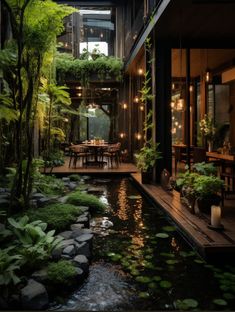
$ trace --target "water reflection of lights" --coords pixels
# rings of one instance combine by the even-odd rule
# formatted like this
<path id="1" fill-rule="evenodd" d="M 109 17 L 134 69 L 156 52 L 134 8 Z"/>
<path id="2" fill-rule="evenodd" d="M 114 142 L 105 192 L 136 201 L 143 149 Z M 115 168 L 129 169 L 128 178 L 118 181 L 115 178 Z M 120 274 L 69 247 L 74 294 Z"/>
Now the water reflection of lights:
<path id="1" fill-rule="evenodd" d="M 176 250 L 174 251 L 179 251 L 180 248 L 176 241 L 174 237 L 173 237 L 171 241 L 171 246 Z"/>
<path id="2" fill-rule="evenodd" d="M 116 213 L 116 215 L 120 218 L 118 219 L 124 220 L 128 220 L 128 217 L 127 212 L 129 209 L 130 208 L 128 204 L 127 197 L 127 184 L 126 186 L 127 181 L 124 179 L 123 179 L 120 184 L 120 187 L 118 193 L 118 202 L 119 208 Z"/>

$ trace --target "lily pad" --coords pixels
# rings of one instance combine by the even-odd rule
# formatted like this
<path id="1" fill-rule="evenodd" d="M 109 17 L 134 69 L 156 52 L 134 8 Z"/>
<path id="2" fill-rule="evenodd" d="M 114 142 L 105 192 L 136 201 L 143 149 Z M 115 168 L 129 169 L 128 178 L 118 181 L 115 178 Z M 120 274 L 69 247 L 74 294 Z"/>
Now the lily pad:
<path id="1" fill-rule="evenodd" d="M 166 257 L 170 258 L 174 258 L 175 256 L 175 255 L 171 253 L 167 253 L 164 252 L 160 253 L 160 255 Z"/>
<path id="2" fill-rule="evenodd" d="M 168 281 L 164 280 L 160 282 L 160 286 L 163 288 L 167 289 L 172 287 L 172 283 Z"/>
<path id="3" fill-rule="evenodd" d="M 154 281 L 158 281 L 157 282 L 162 280 L 163 279 L 159 276 L 155 276 L 151 279 Z"/>
<path id="4" fill-rule="evenodd" d="M 143 197 L 139 195 L 131 195 L 126 198 L 133 199 L 140 199 Z"/>
<path id="5" fill-rule="evenodd" d="M 185 299 L 182 301 L 186 304 L 187 304 L 188 307 L 192 308 L 196 308 L 198 306 L 198 302 L 194 299 Z"/>
<path id="6" fill-rule="evenodd" d="M 151 279 L 149 277 L 145 276 L 137 276 L 136 279 L 136 281 L 144 284 L 152 282 L 151 281 Z"/>
<path id="7" fill-rule="evenodd" d="M 166 233 L 158 233 L 157 232 L 156 237 L 161 238 L 167 238 L 170 236 Z"/>
<path id="8" fill-rule="evenodd" d="M 176 228 L 173 226 L 165 226 L 161 229 L 164 231 L 168 232 L 172 232 L 176 231 Z"/>
<path id="9" fill-rule="evenodd" d="M 227 301 L 226 301 L 223 299 L 214 299 L 213 302 L 214 303 L 217 305 L 222 306 L 226 306 L 227 305 Z"/>
<path id="10" fill-rule="evenodd" d="M 145 299 L 151 296 L 150 295 L 148 292 L 140 292 L 138 295 L 139 298 Z"/>
<path id="11" fill-rule="evenodd" d="M 166 263 L 169 265 L 173 265 L 179 262 L 178 260 L 172 259 L 168 259 L 170 260 L 166 260 Z"/>
<path id="12" fill-rule="evenodd" d="M 205 262 L 204 261 L 199 259 L 195 259 L 194 262 L 200 264 L 204 264 Z"/>
<path id="13" fill-rule="evenodd" d="M 192 299 L 188 298 L 190 299 L 179 300 L 179 299 L 174 302 L 176 309 L 183 310 L 188 310 L 194 308 L 196 308 L 198 306 L 198 302 L 194 299 Z"/>
<path id="14" fill-rule="evenodd" d="M 156 289 L 158 287 L 157 283 L 153 282 L 152 282 L 148 284 L 148 287 L 151 289 Z"/>

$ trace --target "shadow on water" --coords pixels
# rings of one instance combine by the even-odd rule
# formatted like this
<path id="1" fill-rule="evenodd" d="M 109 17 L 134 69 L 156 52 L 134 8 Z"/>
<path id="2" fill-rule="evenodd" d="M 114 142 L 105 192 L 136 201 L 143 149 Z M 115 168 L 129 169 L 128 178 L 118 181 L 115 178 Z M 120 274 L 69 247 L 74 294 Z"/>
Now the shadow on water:
<path id="1" fill-rule="evenodd" d="M 73 294 L 66 303 L 57 309 L 61 310 L 87 310 L 91 311 L 108 310 L 172 310 L 176 309 L 185 310 L 197 309 L 202 310 L 235 310 L 235 267 L 230 265 L 220 267 L 209 264 L 199 257 L 183 239 L 175 227 L 170 224 L 162 211 L 148 202 L 131 183 L 127 178 L 117 178 L 110 180 L 94 179 L 87 182 L 93 189 L 94 194 L 98 195 L 102 201 L 109 205 L 103 215 L 96 216 L 90 224 L 95 234 L 93 245 L 94 252 L 93 263 L 90 268 L 90 274 L 84 285 Z"/>

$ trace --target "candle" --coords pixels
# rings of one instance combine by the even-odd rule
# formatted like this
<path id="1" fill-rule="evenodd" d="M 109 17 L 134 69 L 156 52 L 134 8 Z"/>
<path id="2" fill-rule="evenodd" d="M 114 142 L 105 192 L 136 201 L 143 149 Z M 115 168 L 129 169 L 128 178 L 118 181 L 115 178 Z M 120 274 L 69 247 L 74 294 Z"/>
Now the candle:
<path id="1" fill-rule="evenodd" d="M 216 206 L 212 205 L 211 208 L 211 226 L 216 227 L 220 227 L 221 225 L 221 210 L 220 206 Z"/>

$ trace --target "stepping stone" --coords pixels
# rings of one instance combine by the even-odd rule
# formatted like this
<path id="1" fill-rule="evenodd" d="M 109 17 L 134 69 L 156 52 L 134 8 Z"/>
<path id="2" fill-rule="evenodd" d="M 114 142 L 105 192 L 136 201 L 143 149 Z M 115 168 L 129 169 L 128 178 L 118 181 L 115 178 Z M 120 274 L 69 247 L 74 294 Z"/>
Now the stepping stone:
<path id="1" fill-rule="evenodd" d="M 84 224 L 72 224 L 70 227 L 70 228 L 72 231 L 77 230 L 84 228 Z"/>
<path id="2" fill-rule="evenodd" d="M 84 229 L 79 229 L 81 228 L 77 229 L 76 229 L 72 231 L 71 238 L 75 238 L 82 235 L 83 234 L 84 234 L 83 230 L 84 232 Z"/>
<path id="3" fill-rule="evenodd" d="M 60 236 L 67 240 L 68 239 L 70 239 L 72 235 L 72 231 L 66 231 L 59 233 Z"/>
<path id="4" fill-rule="evenodd" d="M 42 310 L 46 308 L 47 308 L 49 302 L 48 297 L 48 295 L 45 286 L 32 279 L 30 279 L 25 287 L 21 289 L 22 308 L 26 310 Z"/>
<path id="5" fill-rule="evenodd" d="M 84 273 L 82 269 L 78 267 L 75 268 L 78 276 L 79 279 Z"/>
<path id="6" fill-rule="evenodd" d="M 77 254 L 83 255 L 87 257 L 88 259 L 91 258 L 91 249 L 88 243 L 84 242 L 80 244 L 81 243 L 78 243 L 76 244 Z"/>
<path id="7" fill-rule="evenodd" d="M 101 188 L 97 187 L 92 187 L 88 188 L 87 192 L 90 193 L 102 193 L 106 190 L 105 189 L 100 187 Z"/>
<path id="8" fill-rule="evenodd" d="M 75 240 L 79 243 L 86 242 L 90 242 L 93 238 L 93 234 L 83 234 L 83 235 L 76 237 Z"/>
<path id="9" fill-rule="evenodd" d="M 75 244 L 74 243 L 74 239 L 66 239 L 68 240 L 64 240 L 60 243 L 60 247 L 63 248 L 67 247 L 67 246 Z"/>
<path id="10" fill-rule="evenodd" d="M 68 196 L 62 196 L 64 197 L 61 197 L 57 200 L 61 203 L 66 203 L 68 198 Z"/>
<path id="11" fill-rule="evenodd" d="M 89 262 L 86 256 L 82 255 L 77 255 L 75 258 L 74 256 L 73 263 L 84 271 L 84 273 L 88 273 L 89 269 Z"/>
<path id="12" fill-rule="evenodd" d="M 76 250 L 74 245 L 71 245 L 67 246 L 67 247 L 63 249 L 63 255 L 66 255 L 70 257 L 74 256 L 76 254 Z"/>

